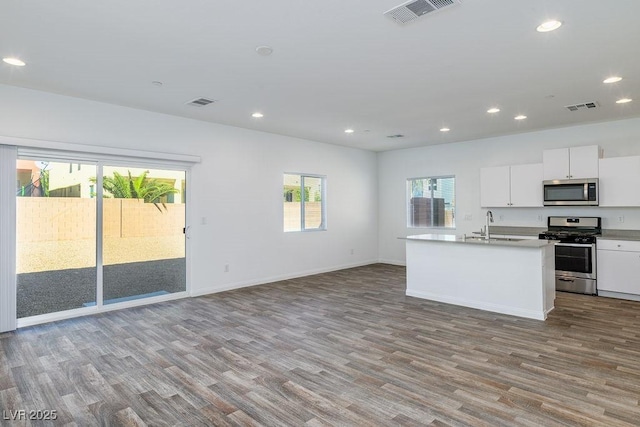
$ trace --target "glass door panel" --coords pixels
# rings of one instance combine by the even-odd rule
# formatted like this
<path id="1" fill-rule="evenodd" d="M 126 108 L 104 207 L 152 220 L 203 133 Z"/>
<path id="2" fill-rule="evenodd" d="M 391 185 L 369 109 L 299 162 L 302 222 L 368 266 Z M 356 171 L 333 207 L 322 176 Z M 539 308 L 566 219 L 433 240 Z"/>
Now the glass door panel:
<path id="1" fill-rule="evenodd" d="M 323 178 L 306 176 L 304 178 L 304 189 L 305 193 L 304 206 L 304 226 L 306 230 L 315 229 L 323 229 L 323 223 L 322 200 L 323 189 L 322 188 Z"/>
<path id="2" fill-rule="evenodd" d="M 186 290 L 185 225 L 185 171 L 106 166 L 103 169 L 103 299 L 104 305 L 179 292 Z"/>
<path id="3" fill-rule="evenodd" d="M 96 305 L 96 210 L 95 189 L 96 165 L 75 163 L 49 162 L 42 160 L 19 159 L 17 163 L 16 184 L 17 284 L 17 317 L 21 318 Z"/>

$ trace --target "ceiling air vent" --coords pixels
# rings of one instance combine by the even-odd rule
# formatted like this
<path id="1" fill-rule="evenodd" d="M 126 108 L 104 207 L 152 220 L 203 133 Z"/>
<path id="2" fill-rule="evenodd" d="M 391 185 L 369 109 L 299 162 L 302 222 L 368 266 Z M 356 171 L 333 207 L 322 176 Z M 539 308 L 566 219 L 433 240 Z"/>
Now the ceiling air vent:
<path id="1" fill-rule="evenodd" d="M 584 103 L 571 105 L 566 106 L 566 108 L 570 111 L 577 111 L 581 110 L 594 109 L 598 107 L 598 103 L 596 102 L 586 102 L 588 103 Z"/>
<path id="2" fill-rule="evenodd" d="M 402 138 L 405 136 L 401 134 L 395 134 L 393 135 L 388 135 L 387 138 Z"/>
<path id="3" fill-rule="evenodd" d="M 411 0 L 387 11 L 383 14 L 394 19 L 396 22 L 404 24 L 414 20 L 428 13 L 436 11 L 459 3 L 461 0 Z"/>
<path id="4" fill-rule="evenodd" d="M 216 101 L 211 99 L 205 98 L 197 98 L 187 102 L 186 105 L 189 105 L 198 107 L 202 107 L 210 104 L 215 102 Z"/>

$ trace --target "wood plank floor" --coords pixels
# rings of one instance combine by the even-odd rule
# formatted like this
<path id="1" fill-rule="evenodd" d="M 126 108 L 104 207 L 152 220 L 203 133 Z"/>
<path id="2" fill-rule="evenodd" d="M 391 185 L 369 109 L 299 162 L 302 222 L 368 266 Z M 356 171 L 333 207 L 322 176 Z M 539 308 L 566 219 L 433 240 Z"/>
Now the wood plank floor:
<path id="1" fill-rule="evenodd" d="M 386 426 L 401 425 L 542 426 L 569 425 L 636 426 L 640 424 L 640 302 L 558 293 L 555 309 L 545 323 L 405 297 L 405 268 L 378 264 L 255 287 L 43 325 L 0 335 L 0 405 L 5 415 L 14 410 L 57 410 L 56 422 L 0 420 L 1 425 L 233 426 L 237 425 L 296 426 Z"/>

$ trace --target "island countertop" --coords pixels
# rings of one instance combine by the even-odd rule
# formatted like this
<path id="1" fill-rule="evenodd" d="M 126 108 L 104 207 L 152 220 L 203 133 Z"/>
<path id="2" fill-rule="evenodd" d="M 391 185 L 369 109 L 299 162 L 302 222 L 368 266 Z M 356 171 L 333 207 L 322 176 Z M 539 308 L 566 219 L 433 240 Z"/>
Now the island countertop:
<path id="1" fill-rule="evenodd" d="M 517 248 L 539 248 L 555 243 L 553 241 L 534 239 L 500 238 L 492 238 L 489 240 L 484 239 L 484 237 L 476 236 L 471 236 L 448 234 L 423 234 L 419 235 L 413 235 L 405 237 L 404 239 L 414 241 L 437 242 L 480 245 L 507 246 Z"/>
<path id="2" fill-rule="evenodd" d="M 408 296 L 544 321 L 554 306 L 555 292 L 555 274 L 554 241 L 534 239 L 503 239 L 486 240 L 482 237 L 447 234 L 423 234 L 404 237 L 406 244 L 406 268 L 407 280 L 406 295 Z"/>

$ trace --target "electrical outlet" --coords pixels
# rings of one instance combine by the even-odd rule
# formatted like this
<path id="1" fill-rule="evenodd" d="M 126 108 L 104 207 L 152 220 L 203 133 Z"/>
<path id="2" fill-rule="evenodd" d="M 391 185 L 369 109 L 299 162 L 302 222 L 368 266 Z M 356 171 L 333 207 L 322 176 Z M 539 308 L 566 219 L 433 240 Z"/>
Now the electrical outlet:
<path id="1" fill-rule="evenodd" d="M 618 216 L 618 222 L 620 223 L 624 223 L 624 216 Z"/>
<path id="2" fill-rule="evenodd" d="M 350 252 L 351 255 L 354 255 L 354 249 L 351 249 Z"/>
<path id="3" fill-rule="evenodd" d="M 230 271 L 229 264 L 225 264 L 224 268 L 224 272 L 228 272 Z"/>
<path id="4" fill-rule="evenodd" d="M 504 215 L 499 215 L 498 221 L 503 221 L 504 219 Z"/>
<path id="5" fill-rule="evenodd" d="M 201 225 L 206 225 L 207 223 L 207 218 L 205 217 L 201 217 Z"/>
<path id="6" fill-rule="evenodd" d="M 543 217 L 542 215 L 538 215 L 537 219 L 538 219 L 539 222 L 542 222 L 543 221 Z"/>
<path id="7" fill-rule="evenodd" d="M 467 221 L 471 221 L 473 218 L 471 214 L 467 214 L 464 216 L 464 220 Z"/>

